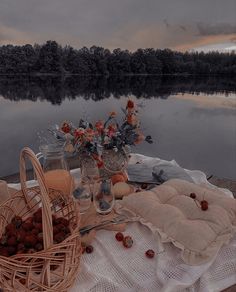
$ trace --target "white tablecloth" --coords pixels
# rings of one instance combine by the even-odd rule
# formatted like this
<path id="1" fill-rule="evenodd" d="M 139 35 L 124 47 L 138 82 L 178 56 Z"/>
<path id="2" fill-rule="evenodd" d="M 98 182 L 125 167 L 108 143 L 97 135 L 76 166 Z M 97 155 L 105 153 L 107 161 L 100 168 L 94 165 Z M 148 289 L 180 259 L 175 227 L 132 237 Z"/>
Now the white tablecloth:
<path id="1" fill-rule="evenodd" d="M 180 250 L 170 243 L 161 244 L 158 234 L 154 234 L 146 227 L 136 222 L 128 224 L 125 235 L 131 235 L 134 241 L 132 248 L 128 249 L 124 248 L 122 244 L 115 239 L 115 232 L 103 230 L 98 231 L 96 238 L 93 242 L 94 252 L 90 254 L 83 254 L 81 258 L 80 271 L 75 283 L 69 292 L 107 292 L 124 292 L 129 291 L 152 292 L 156 291 L 171 292 L 177 292 L 181 291 L 192 292 L 213 292 L 220 291 L 232 285 L 236 284 L 236 235 L 229 244 L 224 246 L 214 260 L 206 264 L 199 266 L 190 266 L 185 264 L 180 256 Z M 206 184 L 210 187 L 217 188 L 208 183 L 205 174 L 200 171 L 194 171 L 186 170 L 196 184 Z M 147 157 L 135 154 L 131 158 L 130 163 L 141 162 L 147 162 L 154 165 L 161 161 L 160 159 Z M 145 254 L 146 249 L 152 249 L 156 252 L 156 256 L 152 259 L 148 259 Z M 232 196 L 232 193 L 228 190 L 224 190 L 226 196 Z M 176 164 L 176 161 L 170 161 L 171 164 Z M 10 185 L 13 187 L 19 187 L 19 185 Z M 79 170 L 74 170 L 74 174 Z M 35 182 L 30 182 L 31 186 Z"/>

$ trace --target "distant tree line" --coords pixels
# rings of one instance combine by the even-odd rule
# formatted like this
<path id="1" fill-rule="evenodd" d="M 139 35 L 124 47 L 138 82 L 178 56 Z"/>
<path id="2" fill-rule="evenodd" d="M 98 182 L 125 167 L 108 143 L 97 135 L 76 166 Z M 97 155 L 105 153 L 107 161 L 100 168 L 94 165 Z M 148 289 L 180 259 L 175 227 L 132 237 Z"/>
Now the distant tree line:
<path id="1" fill-rule="evenodd" d="M 146 76 L 111 76 L 107 78 L 103 76 L 70 76 L 66 78 L 59 76 L 32 76 L 0 78 L 0 96 L 13 101 L 28 100 L 34 101 L 41 100 L 46 100 L 53 104 L 61 104 L 63 100 L 68 99 L 73 100 L 77 98 L 91 99 L 96 101 L 109 98 L 111 95 L 118 99 L 122 96 L 128 96 L 132 95 L 138 98 L 159 98 L 166 99 L 171 95 L 182 93 L 199 94 L 212 94 L 221 93 L 226 95 L 232 93 L 236 93 L 236 80 L 232 78 L 214 77 L 182 77 L 152 76 L 148 75 Z"/>
<path id="2" fill-rule="evenodd" d="M 0 74 L 56 74 L 105 75 L 150 74 L 162 75 L 171 74 L 189 74 L 193 75 L 210 74 L 224 74 L 231 75 L 236 74 L 236 56 L 235 52 L 227 53 L 220 53 L 216 51 L 207 53 L 199 52 L 187 52 L 183 53 L 166 49 L 163 50 L 150 48 L 146 49 L 139 49 L 134 52 L 117 48 L 112 51 L 98 46 L 93 46 L 90 48 L 84 47 L 80 49 L 76 49 L 70 46 L 61 47 L 56 41 L 48 41 L 42 45 L 35 44 L 34 46 L 28 44 L 21 46 L 5 45 L 0 47 Z"/>

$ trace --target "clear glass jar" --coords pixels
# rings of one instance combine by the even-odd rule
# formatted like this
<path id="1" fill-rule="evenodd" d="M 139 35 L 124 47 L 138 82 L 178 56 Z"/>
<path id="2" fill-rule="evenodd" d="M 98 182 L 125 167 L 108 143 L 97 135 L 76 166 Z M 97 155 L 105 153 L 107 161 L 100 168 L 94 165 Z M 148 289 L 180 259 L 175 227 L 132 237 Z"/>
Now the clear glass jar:
<path id="1" fill-rule="evenodd" d="M 66 195 L 71 195 L 74 188 L 74 183 L 73 178 L 70 173 L 69 168 L 64 156 L 64 143 L 60 142 L 55 143 L 47 144 L 39 146 L 40 153 L 36 155 L 39 160 L 43 159 L 42 165 L 45 177 L 46 185 L 47 183 L 48 188 L 54 189 L 59 191 Z"/>

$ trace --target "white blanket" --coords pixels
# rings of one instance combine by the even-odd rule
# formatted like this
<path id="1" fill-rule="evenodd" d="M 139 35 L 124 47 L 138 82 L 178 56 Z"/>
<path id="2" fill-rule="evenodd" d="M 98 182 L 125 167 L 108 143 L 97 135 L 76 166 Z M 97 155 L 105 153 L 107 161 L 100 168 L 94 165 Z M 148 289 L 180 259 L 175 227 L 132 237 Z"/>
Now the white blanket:
<path id="1" fill-rule="evenodd" d="M 190 266 L 185 264 L 180 257 L 180 250 L 170 243 L 161 244 L 158 235 L 154 235 L 149 229 L 138 222 L 128 224 L 125 235 L 131 235 L 134 241 L 132 248 L 128 249 L 124 248 L 115 238 L 115 232 L 103 230 L 98 231 L 96 238 L 93 243 L 94 252 L 90 254 L 83 254 L 81 258 L 81 269 L 74 285 L 69 292 L 101 292 L 124 292 L 129 291 L 152 292 L 156 291 L 165 292 L 217 292 L 236 284 L 236 237 L 233 238 L 230 243 L 222 248 L 216 258 L 206 264 L 199 266 Z M 194 171 L 186 170 L 196 184 L 206 184 L 212 188 L 216 188 L 207 181 L 205 174 L 200 171 Z M 154 165 L 164 160 L 157 159 L 136 154 L 131 157 L 130 163 L 140 162 L 144 161 Z M 149 249 L 153 249 L 157 255 L 152 259 L 145 258 L 145 251 Z M 224 190 L 226 196 L 233 196 L 229 190 Z M 176 165 L 176 161 L 169 161 L 170 164 Z M 19 188 L 19 185 L 10 185 L 10 186 Z M 36 184 L 32 180 L 29 185 Z"/>

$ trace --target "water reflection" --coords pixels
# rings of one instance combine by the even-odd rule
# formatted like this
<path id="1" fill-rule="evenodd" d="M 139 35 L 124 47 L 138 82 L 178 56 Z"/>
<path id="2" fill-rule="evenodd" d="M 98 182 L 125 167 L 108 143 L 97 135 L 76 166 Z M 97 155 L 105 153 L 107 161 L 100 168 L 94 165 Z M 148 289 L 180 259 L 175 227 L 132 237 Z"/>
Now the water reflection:
<path id="1" fill-rule="evenodd" d="M 180 93 L 200 94 L 203 92 L 206 94 L 213 94 L 220 93 L 227 95 L 236 91 L 236 80 L 212 77 L 194 78 L 187 77 L 177 78 L 170 78 L 158 76 L 112 76 L 108 78 L 91 76 L 90 77 L 72 76 L 65 78 L 57 76 L 42 76 L 38 77 L 26 76 L 28 77 L 15 78 L 0 77 L 0 94 L 5 98 L 13 101 L 28 100 L 34 101 L 41 100 L 46 100 L 54 104 L 60 105 L 65 99 L 73 100 L 80 96 L 87 100 L 91 99 L 95 101 L 108 98 L 112 95 L 116 98 L 123 96 L 133 95 L 138 98 L 143 98 L 147 99 L 152 97 L 165 99 L 172 95 Z"/>
<path id="2" fill-rule="evenodd" d="M 168 160 L 174 159 L 182 166 L 189 169 L 197 169 L 221 177 L 236 179 L 236 112 L 235 108 L 236 88 L 236 80 L 218 79 L 212 78 L 208 79 L 172 78 L 131 77 L 95 78 L 80 78 L 76 76 L 63 79 L 52 77 L 0 78 L 0 129 L 2 141 L 0 145 L 0 177 L 17 172 L 19 168 L 19 152 L 25 146 L 30 146 L 34 151 L 38 151 L 37 131 L 46 129 L 48 125 L 70 119 L 76 124 L 81 117 L 93 121 L 104 118 L 111 111 L 116 110 L 119 115 L 121 114 L 120 106 L 125 105 L 128 97 L 143 105 L 140 114 L 142 125 L 144 132 L 152 135 L 154 141 L 153 145 L 142 144 L 132 150 L 146 155 L 155 156 Z"/>

